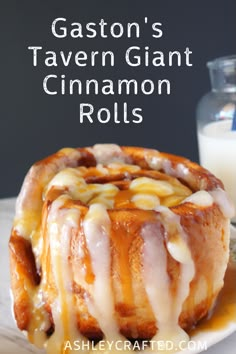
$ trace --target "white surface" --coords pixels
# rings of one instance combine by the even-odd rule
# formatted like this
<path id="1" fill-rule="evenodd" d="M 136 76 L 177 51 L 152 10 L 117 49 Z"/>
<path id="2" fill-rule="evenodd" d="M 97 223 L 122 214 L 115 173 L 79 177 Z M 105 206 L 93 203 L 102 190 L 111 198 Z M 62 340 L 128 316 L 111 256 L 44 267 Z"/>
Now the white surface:
<path id="1" fill-rule="evenodd" d="M 222 121 L 211 123 L 205 126 L 202 131 L 198 133 L 199 149 L 201 165 L 205 167 L 222 180 L 225 186 L 226 190 L 231 197 L 236 208 L 236 163 L 235 165 L 236 157 L 236 131 L 231 131 L 232 120 L 225 120 Z M 236 221 L 236 217 L 232 220 Z"/>
<path id="2" fill-rule="evenodd" d="M 44 351 L 37 350 L 37 349 L 29 344 L 22 333 L 17 329 L 11 314 L 11 304 L 9 288 L 10 287 L 9 280 L 8 240 L 9 238 L 12 221 L 14 213 L 14 208 L 15 198 L 0 200 L 0 278 L 0 354 L 27 354 L 31 353 L 35 354 L 44 353 Z M 236 329 L 236 325 L 234 324 L 223 331 L 200 333 L 194 339 L 196 342 L 201 341 L 202 344 L 205 340 L 208 348 L 204 353 L 209 354 L 231 354 L 235 353 L 236 337 L 236 332 L 230 335 Z M 198 350 L 183 351 L 184 354 L 190 353 L 193 354 L 199 352 Z M 209 346 L 219 341 L 221 341 L 211 347 Z"/>

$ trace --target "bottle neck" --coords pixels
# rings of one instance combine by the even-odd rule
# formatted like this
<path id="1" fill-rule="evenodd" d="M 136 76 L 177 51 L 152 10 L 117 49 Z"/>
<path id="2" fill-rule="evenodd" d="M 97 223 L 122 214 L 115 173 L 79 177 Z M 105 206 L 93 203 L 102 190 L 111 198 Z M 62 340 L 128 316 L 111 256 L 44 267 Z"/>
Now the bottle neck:
<path id="1" fill-rule="evenodd" d="M 209 70 L 212 89 L 213 92 L 218 92 L 231 93 L 236 92 L 236 56 L 230 56 L 232 57 L 227 57 L 219 58 L 207 63 L 207 66 Z"/>

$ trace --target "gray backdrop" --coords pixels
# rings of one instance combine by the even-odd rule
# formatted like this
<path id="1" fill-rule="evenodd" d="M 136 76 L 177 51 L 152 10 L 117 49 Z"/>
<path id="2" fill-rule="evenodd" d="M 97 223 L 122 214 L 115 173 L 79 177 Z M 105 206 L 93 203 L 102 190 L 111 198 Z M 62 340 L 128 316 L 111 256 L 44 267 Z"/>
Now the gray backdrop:
<path id="1" fill-rule="evenodd" d="M 0 198 L 17 195 L 25 173 L 33 162 L 65 146 L 85 146 L 100 142 L 114 142 L 119 144 L 144 146 L 186 156 L 197 162 L 198 158 L 195 123 L 195 109 L 199 98 L 211 88 L 205 63 L 212 58 L 236 53 L 236 0 L 148 0 L 144 1 L 134 0 L 114 0 L 26 1 L 15 1 L 7 0 L 0 3 L 1 29 L 1 68 L 0 141 L 1 169 Z M 26 49 L 30 45 L 41 45 L 46 50 L 112 50 L 119 54 L 132 45 L 144 46 L 148 45 L 155 50 L 182 50 L 188 45 L 193 52 L 193 68 L 134 68 L 120 63 L 117 68 L 80 68 L 74 65 L 68 67 L 48 68 L 41 64 L 33 69 L 31 53 Z M 140 81 L 146 78 L 157 79 L 167 77 L 172 83 L 172 95 L 135 96 L 123 97 L 95 95 L 89 97 L 74 95 L 47 96 L 42 89 L 42 80 L 48 73 L 65 74 L 69 78 L 79 78 L 83 80 L 94 77 L 98 80 L 106 78 L 135 78 Z M 123 23 L 135 21 L 139 22 L 147 15 L 150 21 L 163 23 L 164 36 L 156 42 L 147 31 L 137 40 L 88 39 L 78 40 L 69 38 L 60 41 L 51 35 L 50 29 L 51 21 L 57 17 L 65 17 L 69 22 L 97 22 L 102 18 L 112 22 L 118 21 Z M 114 101 L 120 102 L 127 101 L 131 107 L 143 107 L 144 120 L 142 124 L 115 124 L 111 122 L 105 125 L 99 124 L 79 123 L 79 103 L 89 101 L 97 107 L 111 107 Z"/>

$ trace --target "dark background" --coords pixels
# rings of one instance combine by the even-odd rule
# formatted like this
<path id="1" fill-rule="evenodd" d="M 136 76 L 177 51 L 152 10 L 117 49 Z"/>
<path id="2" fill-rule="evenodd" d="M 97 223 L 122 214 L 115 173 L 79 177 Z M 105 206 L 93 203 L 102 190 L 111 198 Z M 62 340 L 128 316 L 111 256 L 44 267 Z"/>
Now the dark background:
<path id="1" fill-rule="evenodd" d="M 24 176 L 31 164 L 65 146 L 85 146 L 97 143 L 110 142 L 126 145 L 135 145 L 148 147 L 185 156 L 197 162 L 198 156 L 195 123 L 195 112 L 197 103 L 202 95 L 211 89 L 205 63 L 215 57 L 236 54 L 236 0 L 156 0 L 152 1 L 124 0 L 99 0 L 41 1 L 31 0 L 1 1 L 0 8 L 1 42 L 0 149 L 0 197 L 15 196 L 18 192 Z M 67 67 L 49 68 L 41 63 L 36 69 L 32 65 L 32 54 L 26 48 L 30 46 L 42 46 L 44 50 L 65 51 L 113 50 L 118 58 L 131 45 L 143 46 L 148 45 L 154 50 L 168 51 L 173 50 L 183 51 L 187 46 L 193 51 L 192 60 L 193 68 L 181 67 L 166 68 L 144 67 L 132 68 L 120 62 L 116 67 L 89 67 L 81 68 L 74 65 Z M 64 74 L 69 78 L 78 78 L 82 80 L 93 78 L 100 80 L 107 78 L 113 79 L 134 78 L 140 81 L 149 77 L 154 81 L 161 78 L 168 78 L 172 84 L 172 92 L 170 96 L 162 95 L 118 97 L 112 96 L 95 96 L 85 97 L 65 95 L 49 96 L 42 89 L 43 78 L 50 73 Z M 162 22 L 164 35 L 161 39 L 152 39 L 150 32 L 144 32 L 140 39 L 85 39 L 57 39 L 51 33 L 51 23 L 57 17 L 66 17 L 68 22 L 99 22 L 102 17 L 108 22 L 142 22 L 146 15 L 150 22 Z M 123 124 L 79 123 L 79 102 L 90 102 L 98 109 L 102 107 L 111 107 L 114 101 L 120 102 L 127 101 L 131 107 L 142 107 L 144 119 L 142 124 Z"/>

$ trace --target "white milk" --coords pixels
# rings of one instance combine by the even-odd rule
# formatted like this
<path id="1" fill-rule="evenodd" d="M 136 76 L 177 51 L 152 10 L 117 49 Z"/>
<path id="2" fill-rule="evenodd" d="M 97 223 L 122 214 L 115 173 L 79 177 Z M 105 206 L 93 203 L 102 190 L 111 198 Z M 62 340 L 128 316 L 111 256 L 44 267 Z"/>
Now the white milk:
<path id="1" fill-rule="evenodd" d="M 203 128 L 201 132 L 198 132 L 198 138 L 200 158 L 201 165 L 209 170 L 219 178 L 223 181 L 226 190 L 233 201 L 236 209 L 236 131 L 231 131 L 232 120 L 225 120 L 208 124 Z M 236 216 L 231 220 L 236 222 Z"/>

